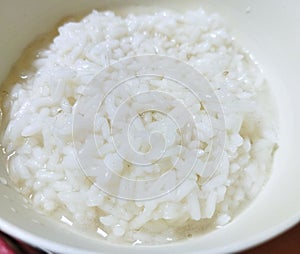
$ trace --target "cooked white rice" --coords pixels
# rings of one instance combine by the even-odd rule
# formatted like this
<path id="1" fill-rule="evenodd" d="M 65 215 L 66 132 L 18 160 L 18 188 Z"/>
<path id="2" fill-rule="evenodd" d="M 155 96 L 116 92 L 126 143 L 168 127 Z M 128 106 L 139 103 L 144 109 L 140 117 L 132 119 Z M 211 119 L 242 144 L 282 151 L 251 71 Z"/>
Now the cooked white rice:
<path id="1" fill-rule="evenodd" d="M 228 224 L 240 209 L 258 194 L 268 177 L 276 140 L 274 130 L 261 99 L 267 96 L 265 82 L 259 69 L 245 52 L 238 47 L 223 25 L 218 15 L 207 15 L 202 9 L 181 14 L 165 11 L 149 15 L 132 15 L 122 18 L 111 12 L 93 12 L 81 21 L 67 23 L 59 28 L 59 34 L 47 49 L 42 50 L 36 60 L 27 69 L 31 70 L 27 78 L 13 85 L 7 96 L 2 98 L 2 107 L 4 114 L 2 127 L 5 156 L 9 156 L 8 169 L 10 177 L 22 194 L 30 199 L 35 209 L 59 219 L 64 223 L 96 232 L 102 237 L 115 242 L 154 244 L 181 239 L 196 232 L 203 233 L 206 229 Z M 101 106 L 95 104 L 93 95 L 103 91 L 110 84 L 114 85 L 119 76 L 106 77 L 107 84 L 91 88 L 90 82 L 109 65 L 125 58 L 149 54 L 172 57 L 188 64 L 206 77 L 222 105 L 225 121 L 224 130 L 225 145 L 218 168 L 209 168 L 215 158 L 208 158 L 215 136 L 212 126 L 220 120 L 220 115 L 207 115 L 205 101 L 200 101 L 185 87 L 166 78 L 139 78 L 126 82 L 105 97 Z M 133 148 L 126 155 L 136 162 L 141 154 L 151 166 L 129 163 L 120 155 L 127 150 L 117 151 L 127 140 L 120 134 L 131 120 L 132 124 L 127 134 Z M 125 184 L 126 180 L 154 180 L 142 191 L 134 187 L 129 192 Z M 165 153 L 158 163 L 154 162 L 157 156 L 152 157 L 146 153 L 157 146 Z M 160 102 L 164 113 L 145 111 L 147 105 Z M 112 174 L 106 167 L 124 177 L 112 182 Z M 185 163 L 192 154 L 195 159 L 195 167 Z M 185 109 L 192 116 L 193 125 L 188 116 L 183 114 Z M 99 106 L 93 115 L 89 115 L 90 109 Z M 158 177 L 168 171 L 168 179 Z M 89 125 L 91 119 L 95 120 L 95 128 Z M 173 190 L 181 179 L 186 180 Z M 162 94 L 151 97 L 157 90 Z M 141 96 L 142 92 L 148 92 L 147 96 Z M 121 111 L 116 121 L 112 120 Z M 98 150 L 94 150 L 94 139 Z M 190 175 L 185 172 L 192 168 Z M 110 132 L 114 127 L 117 133 Z M 183 136 L 178 130 L 185 131 Z"/>

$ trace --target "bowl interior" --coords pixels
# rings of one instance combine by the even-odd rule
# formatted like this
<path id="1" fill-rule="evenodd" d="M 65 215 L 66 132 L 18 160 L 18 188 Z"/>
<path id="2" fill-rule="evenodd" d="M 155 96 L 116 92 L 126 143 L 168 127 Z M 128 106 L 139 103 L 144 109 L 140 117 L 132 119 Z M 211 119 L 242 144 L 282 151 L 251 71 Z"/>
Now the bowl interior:
<path id="1" fill-rule="evenodd" d="M 300 30 L 292 28 L 300 24 L 300 17 L 298 13 L 300 2 L 295 0 L 267 0 L 263 1 L 255 0 L 232 0 L 220 1 L 216 0 L 160 1 L 115 1 L 79 0 L 67 1 L 53 0 L 49 1 L 29 0 L 5 0 L 1 2 L 0 17 L 0 50 L 1 54 L 0 63 L 0 83 L 3 81 L 12 65 L 18 58 L 25 47 L 40 34 L 47 32 L 64 17 L 81 13 L 87 13 L 93 9 L 116 9 L 121 11 L 134 5 L 154 7 L 163 6 L 168 8 L 181 10 L 202 6 L 209 12 L 219 12 L 223 17 L 229 28 L 240 44 L 252 53 L 262 68 L 278 107 L 279 117 L 279 148 L 276 154 L 272 176 L 265 188 L 250 206 L 229 225 L 201 237 L 170 245 L 146 248 L 121 247 L 124 253 L 139 253 L 142 248 L 145 253 L 152 253 L 154 249 L 158 252 L 193 253 L 216 251 L 227 252 L 241 249 L 265 240 L 286 229 L 300 220 L 300 187 L 299 183 L 300 175 L 300 157 L 298 153 L 298 140 L 300 140 L 300 122 L 297 116 L 298 97 L 300 93 L 299 63 L 300 55 Z M 58 252 L 83 253 L 87 251 L 116 253 L 117 247 L 92 238 L 87 237 L 71 231 L 28 208 L 22 197 L 7 184 L 0 183 L 0 229 L 18 237 L 32 244 Z M 7 178 L 4 162 L 0 168 L 0 178 Z"/>

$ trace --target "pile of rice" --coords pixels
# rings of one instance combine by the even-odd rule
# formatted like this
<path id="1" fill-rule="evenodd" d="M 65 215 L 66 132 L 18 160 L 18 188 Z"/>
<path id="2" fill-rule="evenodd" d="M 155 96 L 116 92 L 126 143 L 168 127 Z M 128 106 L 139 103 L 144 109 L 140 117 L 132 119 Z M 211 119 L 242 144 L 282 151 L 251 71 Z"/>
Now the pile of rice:
<path id="1" fill-rule="evenodd" d="M 165 11 L 149 15 L 129 15 L 125 17 L 116 16 L 113 12 L 93 12 L 79 22 L 67 23 L 59 28 L 59 34 L 47 49 L 40 51 L 37 59 L 28 68 L 28 77 L 13 85 L 6 96 L 2 98 L 3 119 L 2 130 L 2 147 L 8 159 L 8 171 L 11 178 L 22 194 L 30 199 L 34 208 L 63 222 L 85 230 L 96 232 L 102 237 L 111 241 L 137 244 L 162 243 L 184 238 L 191 234 L 227 224 L 240 209 L 258 194 L 268 177 L 276 140 L 274 130 L 262 103 L 264 96 L 268 96 L 261 72 L 251 59 L 235 42 L 225 29 L 218 15 L 207 15 L 202 9 L 181 14 Z M 129 81 L 108 95 L 94 117 L 96 128 L 92 128 L 83 119 L 74 126 L 74 114 L 79 103 L 88 112 L 91 107 L 89 97 L 85 97 L 86 88 L 101 70 L 123 58 L 151 54 L 172 57 L 191 65 L 209 81 L 222 106 L 225 122 L 224 131 L 225 145 L 218 167 L 208 173 L 202 170 L 207 161 L 215 133 L 211 129 L 211 117 L 218 120 L 218 116 L 207 116 L 204 104 L 191 94 L 189 90 L 167 79 L 146 78 Z M 141 93 L 158 91 L 175 97 L 193 117 L 195 125 L 193 130 L 188 122 L 179 121 L 186 135 L 180 135 L 175 118 L 168 117 L 174 108 L 173 101 L 165 96 L 166 113 L 150 111 L 144 112 L 133 120 L 124 112 L 114 126 L 122 130 L 123 122 L 134 120 L 128 133 L 133 152 L 144 155 L 155 145 L 164 146 L 164 155 L 159 162 L 146 167 L 126 161 L 117 150 L 119 137 L 115 136 L 116 145 L 111 137 L 112 123 L 119 107 L 124 107 L 124 101 L 130 98 L 129 109 L 138 114 L 144 101 L 134 96 Z M 153 186 L 149 186 L 149 193 L 153 187 L 164 195 L 150 199 L 123 199 L 104 191 L 100 187 L 113 185 L 122 198 L 122 178 L 112 183 L 110 171 L 101 172 L 106 166 L 121 176 L 133 180 L 145 180 L 154 179 Z M 190 151 L 195 152 L 196 165 L 190 173 L 183 176 L 180 170 Z M 179 178 L 184 180 L 175 190 L 168 192 Z M 168 181 L 162 182 L 159 176 L 169 171 Z M 89 168 L 90 164 L 102 166 L 96 172 Z M 97 150 L 90 148 L 96 136 Z M 150 134 L 158 133 L 156 137 L 149 143 Z M 156 100 L 150 96 L 148 102 Z M 78 155 L 85 159 L 78 160 Z M 133 193 L 140 191 L 134 188 Z"/>

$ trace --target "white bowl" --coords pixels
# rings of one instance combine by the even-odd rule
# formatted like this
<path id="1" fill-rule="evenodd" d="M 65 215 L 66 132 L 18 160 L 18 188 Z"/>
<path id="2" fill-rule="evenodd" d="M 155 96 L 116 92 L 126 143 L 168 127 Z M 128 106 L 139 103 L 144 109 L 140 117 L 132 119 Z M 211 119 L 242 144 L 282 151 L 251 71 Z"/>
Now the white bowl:
<path id="1" fill-rule="evenodd" d="M 224 18 L 233 35 L 237 38 L 240 44 L 250 50 L 260 64 L 269 83 L 278 105 L 279 117 L 279 149 L 276 154 L 272 177 L 266 187 L 249 207 L 229 225 L 214 231 L 204 236 L 165 246 L 143 247 L 122 247 L 113 245 L 71 232 L 61 225 L 57 224 L 45 217 L 25 208 L 23 198 L 8 185 L 0 184 L 0 229 L 33 245 L 60 253 L 115 253 L 120 252 L 125 253 L 209 253 L 238 251 L 260 243 L 280 233 L 300 221 L 300 158 L 299 154 L 300 126 L 298 106 L 300 91 L 300 77 L 299 72 L 300 46 L 300 16 L 298 12 L 300 8 L 300 1 L 294 0 L 242 0 L 228 0 L 224 1 L 212 0 L 193 1 L 189 0 L 180 2 L 170 1 L 123 1 L 75 0 L 71 1 L 51 0 L 2 0 L 0 11 L 0 83 L 3 81 L 12 65 L 19 57 L 23 48 L 31 42 L 38 35 L 46 32 L 55 26 L 63 17 L 75 14 L 88 12 L 95 8 L 121 9 L 135 3 L 141 5 L 155 6 L 159 5 L 175 9 L 186 9 L 201 5 L 209 12 L 214 11 L 219 12 Z M 0 177 L 6 177 L 4 164 L 0 170 Z"/>

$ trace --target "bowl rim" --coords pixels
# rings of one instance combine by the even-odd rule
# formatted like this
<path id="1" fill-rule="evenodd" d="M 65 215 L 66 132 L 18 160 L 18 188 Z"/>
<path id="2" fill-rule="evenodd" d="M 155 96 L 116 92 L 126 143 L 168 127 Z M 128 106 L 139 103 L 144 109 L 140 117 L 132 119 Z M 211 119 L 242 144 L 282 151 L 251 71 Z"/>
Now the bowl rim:
<path id="1" fill-rule="evenodd" d="M 299 223 L 300 223 L 300 210 L 299 213 L 292 217 L 285 220 L 280 223 L 261 232 L 259 234 L 253 235 L 239 242 L 230 243 L 226 246 L 222 247 L 218 247 L 203 251 L 196 250 L 189 253 L 205 253 L 209 254 L 214 253 L 229 253 L 241 251 L 249 249 L 259 245 L 267 241 L 272 239 L 288 230 Z M 48 252 L 66 253 L 79 254 L 96 254 L 96 252 L 88 250 L 81 248 L 72 247 L 66 244 L 61 244 L 51 240 L 44 238 L 32 233 L 28 232 L 13 224 L 8 222 L 1 218 L 0 219 L 0 230 L 7 234 L 24 242 L 32 246 Z M 143 248 L 147 248 L 149 250 L 150 247 L 155 247 L 157 251 L 160 247 L 166 247 L 170 245 L 155 245 L 151 246 L 139 246 L 139 250 L 143 250 Z M 119 247 L 123 245 L 110 245 L 112 246 Z M 104 244 L 111 244 L 104 241 Z M 130 246 L 127 248 L 132 248 L 135 246 Z"/>

